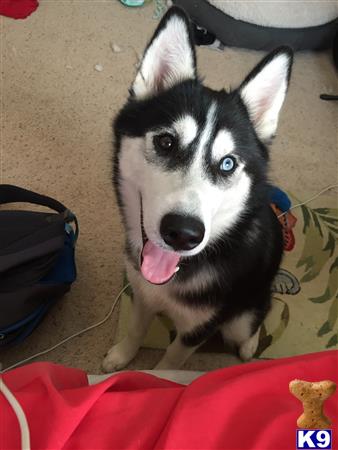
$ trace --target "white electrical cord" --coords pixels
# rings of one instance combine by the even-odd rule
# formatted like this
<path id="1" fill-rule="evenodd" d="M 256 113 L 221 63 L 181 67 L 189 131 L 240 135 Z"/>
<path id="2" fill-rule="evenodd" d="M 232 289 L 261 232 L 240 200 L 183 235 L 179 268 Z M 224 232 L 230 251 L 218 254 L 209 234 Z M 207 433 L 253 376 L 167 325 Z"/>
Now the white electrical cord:
<path id="1" fill-rule="evenodd" d="M 5 383 L 2 377 L 0 379 L 0 391 L 4 396 L 8 402 L 11 406 L 18 420 L 21 434 L 21 450 L 30 450 L 30 433 L 28 423 L 24 412 L 21 406 L 15 397 L 9 389 Z"/>
<path id="2" fill-rule="evenodd" d="M 129 283 L 123 287 L 116 297 L 107 315 L 100 321 L 90 326 L 89 326 L 82 330 L 77 332 L 61 341 L 53 346 L 47 349 L 33 355 L 6 368 L 0 371 L 1 374 L 8 371 L 19 366 L 20 365 L 28 362 L 35 358 L 46 354 L 72 339 L 86 332 L 103 324 L 109 319 L 113 312 L 115 308 L 117 303 L 121 296 L 130 285 Z"/>
<path id="3" fill-rule="evenodd" d="M 110 310 L 106 316 L 100 321 L 64 339 L 60 342 L 49 348 L 33 355 L 6 368 L 7 369 L 0 370 L 0 373 L 3 373 L 7 371 L 17 367 L 34 359 L 38 357 L 46 354 L 57 348 L 61 345 L 78 336 L 105 323 L 109 319 L 113 312 L 117 303 L 121 296 L 130 285 L 129 282 L 118 294 L 113 303 Z M 315 195 L 309 199 L 301 203 L 293 205 L 290 209 L 291 210 L 308 203 L 317 198 L 324 193 L 333 188 L 338 187 L 338 183 L 328 186 Z M 278 217 L 285 215 L 289 211 L 286 211 L 279 215 Z"/>
<path id="4" fill-rule="evenodd" d="M 290 209 L 277 216 L 279 218 L 287 214 L 288 212 L 289 211 L 301 206 L 307 204 L 313 200 L 317 198 L 324 193 L 336 187 L 338 187 L 338 183 L 331 185 L 326 187 L 309 199 L 301 203 L 296 204 L 290 207 Z"/>

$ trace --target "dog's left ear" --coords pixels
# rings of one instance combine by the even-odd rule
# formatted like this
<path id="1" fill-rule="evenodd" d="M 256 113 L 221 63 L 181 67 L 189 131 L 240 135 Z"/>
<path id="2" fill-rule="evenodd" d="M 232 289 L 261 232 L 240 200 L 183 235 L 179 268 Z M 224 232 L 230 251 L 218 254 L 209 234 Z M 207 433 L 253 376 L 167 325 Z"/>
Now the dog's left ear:
<path id="1" fill-rule="evenodd" d="M 142 98 L 148 97 L 169 88 L 182 81 L 188 79 L 196 78 L 196 59 L 193 38 L 188 18 L 181 8 L 173 7 L 165 14 L 146 49 L 133 85 L 131 92 L 135 97 Z"/>
<path id="2" fill-rule="evenodd" d="M 288 47 L 280 47 L 265 57 L 247 77 L 239 88 L 240 95 L 246 107 L 257 134 L 262 141 L 269 141 L 275 134 L 277 129 L 279 113 L 285 98 L 290 77 L 293 58 L 293 51 Z"/>

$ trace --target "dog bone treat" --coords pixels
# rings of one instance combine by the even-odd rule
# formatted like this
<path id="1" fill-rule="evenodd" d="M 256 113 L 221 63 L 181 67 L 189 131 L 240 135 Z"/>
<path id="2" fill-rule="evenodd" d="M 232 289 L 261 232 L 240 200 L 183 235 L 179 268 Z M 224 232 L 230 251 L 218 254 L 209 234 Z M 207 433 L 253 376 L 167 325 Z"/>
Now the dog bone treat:
<path id="1" fill-rule="evenodd" d="M 333 382 L 328 380 L 317 382 L 310 382 L 299 380 L 292 380 L 289 385 L 290 392 L 303 403 L 304 412 L 297 420 L 298 427 L 306 429 L 323 429 L 327 428 L 331 425 L 331 421 L 325 415 L 323 411 L 323 402 L 327 399 L 336 391 L 336 384 Z"/>

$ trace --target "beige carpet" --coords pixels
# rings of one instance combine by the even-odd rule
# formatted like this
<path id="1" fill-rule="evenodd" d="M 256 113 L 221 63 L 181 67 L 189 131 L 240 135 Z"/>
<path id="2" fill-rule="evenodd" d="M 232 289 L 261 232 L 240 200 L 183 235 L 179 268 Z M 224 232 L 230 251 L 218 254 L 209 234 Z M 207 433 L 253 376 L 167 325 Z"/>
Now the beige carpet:
<path id="1" fill-rule="evenodd" d="M 153 5 L 133 10 L 121 6 L 117 0 L 99 1 L 57 1 L 41 0 L 39 9 L 24 22 L 1 18 L 1 110 L 1 182 L 18 184 L 56 197 L 77 213 L 80 223 L 81 233 L 77 250 L 78 280 L 71 293 L 55 307 L 37 331 L 20 347 L 0 353 L 0 360 L 6 366 L 54 344 L 63 338 L 101 319 L 107 312 L 122 283 L 123 262 L 122 257 L 123 236 L 111 184 L 112 118 L 123 103 L 133 76 L 137 55 L 143 48 L 156 24 L 152 17 Z M 338 92 L 335 73 L 329 54 L 296 54 L 294 70 L 288 98 L 282 114 L 279 133 L 272 150 L 272 179 L 280 186 L 301 198 L 307 198 L 329 184 L 337 182 L 337 103 L 318 100 L 321 92 Z M 92 373 L 98 373 L 103 356 L 113 341 L 118 312 L 108 323 L 58 348 L 42 359 L 82 368 Z M 262 55 L 256 52 L 226 49 L 224 53 L 198 49 L 200 71 L 211 87 L 235 86 Z M 231 360 L 229 356 L 197 354 L 184 367 L 199 370 L 207 370 L 229 364 Z M 151 368 L 160 357 L 160 350 L 142 350 L 130 367 Z M 111 43 L 119 45 L 123 51 L 114 54 Z M 102 64 L 102 73 L 93 69 L 96 64 Z"/>

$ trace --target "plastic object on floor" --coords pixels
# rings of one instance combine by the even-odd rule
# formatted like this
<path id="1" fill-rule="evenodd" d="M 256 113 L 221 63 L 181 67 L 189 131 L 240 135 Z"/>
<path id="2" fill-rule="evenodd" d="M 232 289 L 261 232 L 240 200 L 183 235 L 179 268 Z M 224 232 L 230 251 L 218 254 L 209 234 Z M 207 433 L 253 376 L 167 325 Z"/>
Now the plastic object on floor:
<path id="1" fill-rule="evenodd" d="M 120 0 L 120 1 L 123 5 L 133 7 L 140 6 L 144 5 L 144 0 Z"/>

